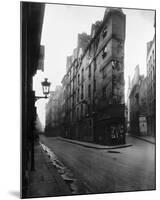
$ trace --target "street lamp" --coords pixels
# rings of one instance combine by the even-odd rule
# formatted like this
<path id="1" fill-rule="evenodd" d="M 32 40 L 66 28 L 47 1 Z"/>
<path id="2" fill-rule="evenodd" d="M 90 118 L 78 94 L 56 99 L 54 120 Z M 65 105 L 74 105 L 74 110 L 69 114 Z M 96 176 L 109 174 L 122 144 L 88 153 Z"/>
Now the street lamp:
<path id="1" fill-rule="evenodd" d="M 47 81 L 49 80 L 46 78 L 45 79 L 42 83 L 41 81 L 43 92 L 43 93 L 45 96 L 46 99 L 47 97 L 47 96 L 50 92 L 50 87 L 51 83 Z"/>
<path id="2" fill-rule="evenodd" d="M 44 96 L 36 96 L 35 99 L 37 100 L 42 98 L 46 98 L 45 99 L 49 97 L 47 96 L 50 92 L 50 87 L 51 83 L 47 81 L 49 80 L 46 78 L 45 79 L 42 83 L 41 81 L 41 83 Z"/>

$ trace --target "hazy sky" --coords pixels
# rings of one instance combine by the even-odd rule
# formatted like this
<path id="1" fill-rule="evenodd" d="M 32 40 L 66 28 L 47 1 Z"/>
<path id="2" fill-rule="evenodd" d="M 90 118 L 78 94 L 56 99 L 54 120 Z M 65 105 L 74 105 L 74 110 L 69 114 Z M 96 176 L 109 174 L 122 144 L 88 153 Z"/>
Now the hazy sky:
<path id="1" fill-rule="evenodd" d="M 72 55 L 73 50 L 77 45 L 77 37 L 78 33 L 87 32 L 85 33 L 90 34 L 91 30 L 91 25 L 98 20 L 102 20 L 104 15 L 105 8 L 99 7 L 70 6 L 50 4 L 46 4 L 45 11 L 43 28 L 42 33 L 42 37 L 41 44 L 45 45 L 45 59 L 44 64 L 45 74 L 40 73 L 37 76 L 39 80 L 35 82 L 37 83 L 37 89 L 42 77 L 46 76 L 52 83 L 51 90 L 55 89 L 55 86 L 61 84 L 62 78 L 66 72 L 66 58 L 68 55 Z M 125 94 L 127 89 L 128 83 L 128 76 L 133 77 L 135 67 L 138 63 L 140 66 L 140 72 L 146 75 L 146 43 L 152 39 L 154 35 L 154 11 L 143 10 L 127 9 L 123 9 L 123 11 L 126 15 L 126 29 L 125 52 Z M 44 103 L 39 103 L 40 107 L 44 107 Z"/>
<path id="2" fill-rule="evenodd" d="M 102 20 L 104 15 L 105 8 L 99 7 L 70 6 L 62 5 L 47 4 L 45 10 L 45 14 L 42 35 L 42 39 L 41 43 L 45 45 L 45 73 L 47 77 L 51 80 L 52 84 L 52 88 L 61 83 L 62 78 L 65 73 L 66 61 L 66 57 L 72 54 L 73 50 L 77 45 L 77 37 L 78 33 L 86 32 L 86 33 L 90 34 L 91 30 L 91 25 L 98 20 Z M 135 66 L 138 64 L 140 65 L 140 71 L 145 74 L 146 68 L 146 43 L 152 39 L 154 34 L 153 32 L 154 30 L 153 26 L 154 22 L 154 13 L 153 11 L 126 9 L 122 9 L 126 15 L 126 30 L 125 53 L 125 77 L 128 77 L 128 75 L 133 75 Z"/>

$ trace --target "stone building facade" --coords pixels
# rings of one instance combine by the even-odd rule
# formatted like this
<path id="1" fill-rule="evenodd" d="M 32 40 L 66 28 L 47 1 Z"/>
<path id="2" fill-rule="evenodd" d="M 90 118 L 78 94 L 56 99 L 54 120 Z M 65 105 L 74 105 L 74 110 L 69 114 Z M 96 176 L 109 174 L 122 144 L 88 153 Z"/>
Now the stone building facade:
<path id="1" fill-rule="evenodd" d="M 63 95 L 62 97 L 63 93 L 62 86 L 56 86 L 55 91 L 50 92 L 50 95 L 48 103 L 46 105 L 46 115 L 45 132 L 46 136 L 58 136 L 62 134 L 62 131 L 61 126 L 63 118 L 63 106 L 62 108 Z"/>
<path id="2" fill-rule="evenodd" d="M 155 35 L 153 39 L 153 40 L 147 43 L 147 75 L 148 81 L 147 92 L 148 108 L 147 110 L 148 114 L 147 118 L 148 122 L 148 135 L 151 136 L 155 136 L 156 128 L 155 129 L 156 123 L 156 88 L 156 77 L 155 54 Z"/>
<path id="3" fill-rule="evenodd" d="M 124 114 L 125 110 L 124 99 L 124 53 L 125 31 L 125 16 L 121 9 L 115 9 L 106 9 L 103 20 L 92 24 L 91 32 L 90 36 L 84 33 L 78 35 L 78 42 L 77 47 L 73 51 L 73 55 L 67 57 L 66 73 L 62 81 L 63 95 L 64 99 L 62 104 L 63 109 L 62 122 L 64 129 L 64 137 L 80 140 L 110 145 L 115 144 L 125 143 L 125 118 Z"/>
<path id="4" fill-rule="evenodd" d="M 128 101 L 129 108 L 128 106 L 129 113 L 128 113 L 130 124 L 130 128 L 131 134 L 139 136 L 150 136 L 154 137 L 156 132 L 155 128 L 156 124 L 155 125 L 156 117 L 156 79 L 155 58 L 155 36 L 154 34 L 153 40 L 147 43 L 147 55 L 146 59 L 147 67 L 146 65 L 147 72 L 147 76 L 145 77 L 140 75 L 139 65 L 135 67 L 135 73 L 131 84 L 129 87 L 129 103 Z M 155 20 L 154 22 L 154 27 L 155 25 Z"/>
<path id="5" fill-rule="evenodd" d="M 139 66 L 138 64 L 135 69 L 135 73 L 131 83 L 129 87 L 130 87 L 129 100 L 129 104 L 128 102 L 129 108 L 129 113 L 130 131 L 132 135 L 139 136 L 146 136 L 147 134 L 147 77 L 144 77 L 144 75 L 140 75 L 140 71 Z"/>

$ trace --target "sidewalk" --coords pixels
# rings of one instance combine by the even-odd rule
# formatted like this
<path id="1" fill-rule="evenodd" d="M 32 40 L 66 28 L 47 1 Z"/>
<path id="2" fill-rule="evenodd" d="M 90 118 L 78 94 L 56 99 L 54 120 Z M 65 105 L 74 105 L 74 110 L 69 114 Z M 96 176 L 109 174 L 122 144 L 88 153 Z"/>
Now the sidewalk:
<path id="1" fill-rule="evenodd" d="M 129 147 L 133 145 L 129 144 L 117 145 L 111 146 L 101 145 L 93 143 L 86 142 L 74 140 L 64 138 L 60 137 L 57 137 L 57 139 L 67 142 L 74 143 L 72 144 L 76 144 L 89 148 L 93 148 L 103 150 L 115 149 Z"/>
<path id="2" fill-rule="evenodd" d="M 34 171 L 30 173 L 30 177 L 28 191 L 27 198 L 38 197 L 60 196 L 67 195 L 71 195 L 71 193 L 68 187 L 62 178 L 58 173 L 43 150 L 39 144 L 38 143 L 35 147 L 35 171 Z"/>
<path id="3" fill-rule="evenodd" d="M 155 137 L 149 136 L 140 136 L 130 135 L 128 136 L 134 137 L 147 142 L 154 144 L 156 144 L 156 140 Z"/>

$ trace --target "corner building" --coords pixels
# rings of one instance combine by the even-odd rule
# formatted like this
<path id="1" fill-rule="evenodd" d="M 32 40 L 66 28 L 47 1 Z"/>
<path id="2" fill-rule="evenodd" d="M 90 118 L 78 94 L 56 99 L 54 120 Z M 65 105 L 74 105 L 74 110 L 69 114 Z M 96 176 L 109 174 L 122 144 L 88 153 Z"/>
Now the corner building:
<path id="1" fill-rule="evenodd" d="M 65 115 L 63 119 L 63 124 L 65 127 L 65 131 L 64 136 L 68 138 L 92 142 L 100 144 L 109 145 L 121 144 L 125 143 L 125 115 L 124 92 L 124 53 L 125 31 L 125 16 L 122 9 L 111 8 L 107 8 L 104 15 L 103 21 L 98 21 L 94 24 L 92 24 L 91 32 L 90 36 L 84 33 L 78 35 L 78 42 L 77 47 L 73 52 L 72 56 L 67 57 L 66 73 L 62 81 L 64 90 L 65 106 Z"/>

